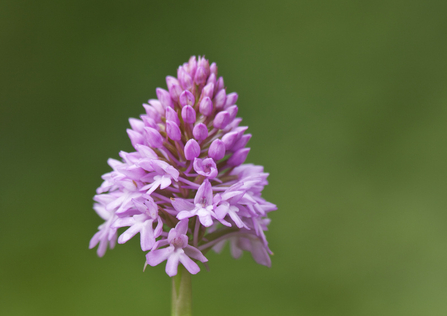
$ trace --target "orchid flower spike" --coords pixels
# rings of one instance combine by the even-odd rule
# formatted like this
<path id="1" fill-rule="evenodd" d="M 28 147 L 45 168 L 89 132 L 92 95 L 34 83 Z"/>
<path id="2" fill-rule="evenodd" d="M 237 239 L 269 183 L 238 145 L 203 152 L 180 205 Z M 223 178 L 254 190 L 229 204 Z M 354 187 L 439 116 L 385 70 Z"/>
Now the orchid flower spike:
<path id="1" fill-rule="evenodd" d="M 138 118 L 129 118 L 130 126 L 127 132 L 135 152 L 120 152 L 121 160 L 109 159 L 108 163 L 113 170 L 102 176 L 103 182 L 94 198 L 94 210 L 103 220 L 90 242 L 90 249 L 98 245 L 97 253 L 101 258 L 108 248 L 113 248 L 117 242 L 122 244 L 139 235 L 141 249 L 144 253 L 145 265 L 154 266 L 166 261 L 166 272 L 169 277 L 177 276 L 179 269 L 185 269 L 191 274 L 199 273 L 202 264 L 209 260 L 204 256 L 211 249 L 219 252 L 228 240 L 232 254 L 236 259 L 245 251 L 250 253 L 257 263 L 271 266 L 270 251 L 265 233 L 270 222 L 268 213 L 277 209 L 275 205 L 265 200 L 261 194 L 266 183 L 268 174 L 264 172 L 263 167 L 245 163 L 250 150 L 247 146 L 252 134 L 244 134 L 248 127 L 240 125 L 242 120 L 236 116 L 238 112 L 238 93 L 227 93 L 223 78 L 218 76 L 218 69 L 215 63 L 210 64 L 206 58 L 193 56 L 177 69 L 177 77 L 166 76 L 167 87 L 157 88 L 151 99 L 143 105 L 145 113 Z"/>

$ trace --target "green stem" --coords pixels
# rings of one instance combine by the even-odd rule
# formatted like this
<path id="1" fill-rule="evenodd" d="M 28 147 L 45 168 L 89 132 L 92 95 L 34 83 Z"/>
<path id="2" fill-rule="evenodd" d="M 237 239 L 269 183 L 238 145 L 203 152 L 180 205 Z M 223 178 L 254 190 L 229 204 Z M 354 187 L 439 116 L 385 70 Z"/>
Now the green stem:
<path id="1" fill-rule="evenodd" d="M 181 263 L 178 267 L 178 272 L 176 276 L 172 277 L 172 316 L 192 316 L 192 296 L 191 275 L 184 267 Z"/>

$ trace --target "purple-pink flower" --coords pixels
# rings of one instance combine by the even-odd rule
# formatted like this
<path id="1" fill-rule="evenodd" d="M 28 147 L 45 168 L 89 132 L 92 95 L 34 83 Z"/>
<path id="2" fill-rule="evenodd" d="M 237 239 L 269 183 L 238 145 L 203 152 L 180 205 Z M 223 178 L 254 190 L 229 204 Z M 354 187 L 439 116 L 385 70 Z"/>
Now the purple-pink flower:
<path id="1" fill-rule="evenodd" d="M 247 127 L 241 125 L 242 119 L 237 117 L 237 93 L 227 93 L 223 78 L 219 77 L 216 64 L 211 64 L 203 57 L 193 57 L 177 69 L 177 77 L 166 76 L 167 89 L 156 88 L 157 99 L 151 99 L 144 105 L 145 113 L 138 118 L 129 118 L 130 128 L 127 132 L 135 152 L 120 152 L 121 161 L 113 159 L 107 161 L 113 170 L 102 176 L 104 183 L 96 190 L 94 209 L 104 221 L 90 242 L 90 249 L 99 244 L 98 255 L 103 256 L 108 248 L 113 248 L 116 242 L 122 244 L 139 234 L 141 248 L 146 254 L 146 264 L 154 266 L 166 261 L 166 273 L 170 276 L 177 275 L 178 264 L 182 264 L 190 273 L 195 274 L 201 270 L 196 262 L 206 262 L 205 253 L 211 249 L 220 252 L 224 244 L 229 241 L 232 255 L 238 259 L 244 250 L 250 252 L 256 262 L 267 266 L 271 265 L 270 257 L 271 253 L 265 234 L 269 222 L 268 213 L 277 209 L 275 205 L 263 199 L 261 193 L 267 182 L 267 176 L 262 167 L 244 163 L 250 150 L 246 146 L 252 134 L 245 134 Z M 124 232 L 117 231 L 125 226 Z"/>
<path id="2" fill-rule="evenodd" d="M 156 266 L 167 259 L 166 272 L 171 277 L 177 274 L 177 266 L 180 261 L 190 273 L 193 274 L 199 273 L 200 269 L 196 263 L 191 258 L 195 259 L 202 262 L 208 262 L 207 258 L 196 248 L 188 244 L 188 236 L 186 235 L 188 228 L 188 220 L 183 220 L 178 222 L 177 226 L 171 229 L 167 238 L 159 240 L 154 246 L 151 252 L 146 255 L 147 263 L 152 266 Z M 161 249 L 158 248 L 166 246 L 169 246 Z"/>

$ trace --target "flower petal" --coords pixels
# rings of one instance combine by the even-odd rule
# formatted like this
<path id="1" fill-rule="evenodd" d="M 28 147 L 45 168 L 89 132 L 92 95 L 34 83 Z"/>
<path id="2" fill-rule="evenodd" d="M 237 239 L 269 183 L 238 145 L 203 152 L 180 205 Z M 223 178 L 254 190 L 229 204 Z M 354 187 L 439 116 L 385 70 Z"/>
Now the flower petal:
<path id="1" fill-rule="evenodd" d="M 144 251 L 150 250 L 153 246 L 155 244 L 155 240 L 154 233 L 152 225 L 153 224 L 153 220 L 146 220 L 142 225 L 140 233 L 140 241 L 141 249 Z"/>
<path id="2" fill-rule="evenodd" d="M 197 274 L 200 270 L 199 266 L 185 254 L 183 252 L 179 257 L 180 261 L 187 270 L 192 274 Z"/>
<path id="3" fill-rule="evenodd" d="M 174 251 L 174 248 L 175 247 L 171 246 L 166 248 L 154 250 L 150 252 L 146 255 L 146 260 L 149 265 L 154 266 L 155 266 L 166 260 Z"/>
<path id="4" fill-rule="evenodd" d="M 177 273 L 179 259 L 180 253 L 178 253 L 178 251 L 182 251 L 183 252 L 180 248 L 179 250 L 177 250 L 168 257 L 166 266 L 165 270 L 167 274 L 171 277 L 176 275 Z"/>

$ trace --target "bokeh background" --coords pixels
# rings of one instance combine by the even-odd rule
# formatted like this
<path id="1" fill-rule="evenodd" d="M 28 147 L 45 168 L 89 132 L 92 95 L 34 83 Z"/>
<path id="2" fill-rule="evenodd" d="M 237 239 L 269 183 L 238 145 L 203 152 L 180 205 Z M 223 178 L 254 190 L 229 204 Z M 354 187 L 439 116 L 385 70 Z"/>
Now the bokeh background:
<path id="1" fill-rule="evenodd" d="M 108 172 L 107 157 L 118 158 L 119 150 L 132 150 L 127 136 L 128 118 L 144 113 L 141 104 L 155 97 L 155 87 L 165 87 L 165 75 L 176 75 L 176 68 L 192 55 L 203 55 L 217 63 L 229 92 L 239 92 L 239 111 L 253 136 L 249 144 L 252 149 L 247 162 L 264 165 L 271 178 L 263 196 L 278 205 L 279 210 L 271 214 L 272 223 L 267 236 L 274 254 L 272 269 L 256 265 L 247 253 L 239 260 L 232 259 L 228 251 L 209 255 L 210 273 L 204 269 L 193 279 L 194 315 L 341 315 L 346 316 L 447 315 L 447 86 L 447 2 L 438 0 L 312 1 L 111 1 L 1 0 L 0 5 L 0 315 L 170 315 L 170 282 L 162 265 L 142 271 L 144 259 L 136 238 L 98 258 L 95 250 L 88 250 L 88 243 L 101 221 L 92 208 L 92 198 L 104 172 Z"/>

